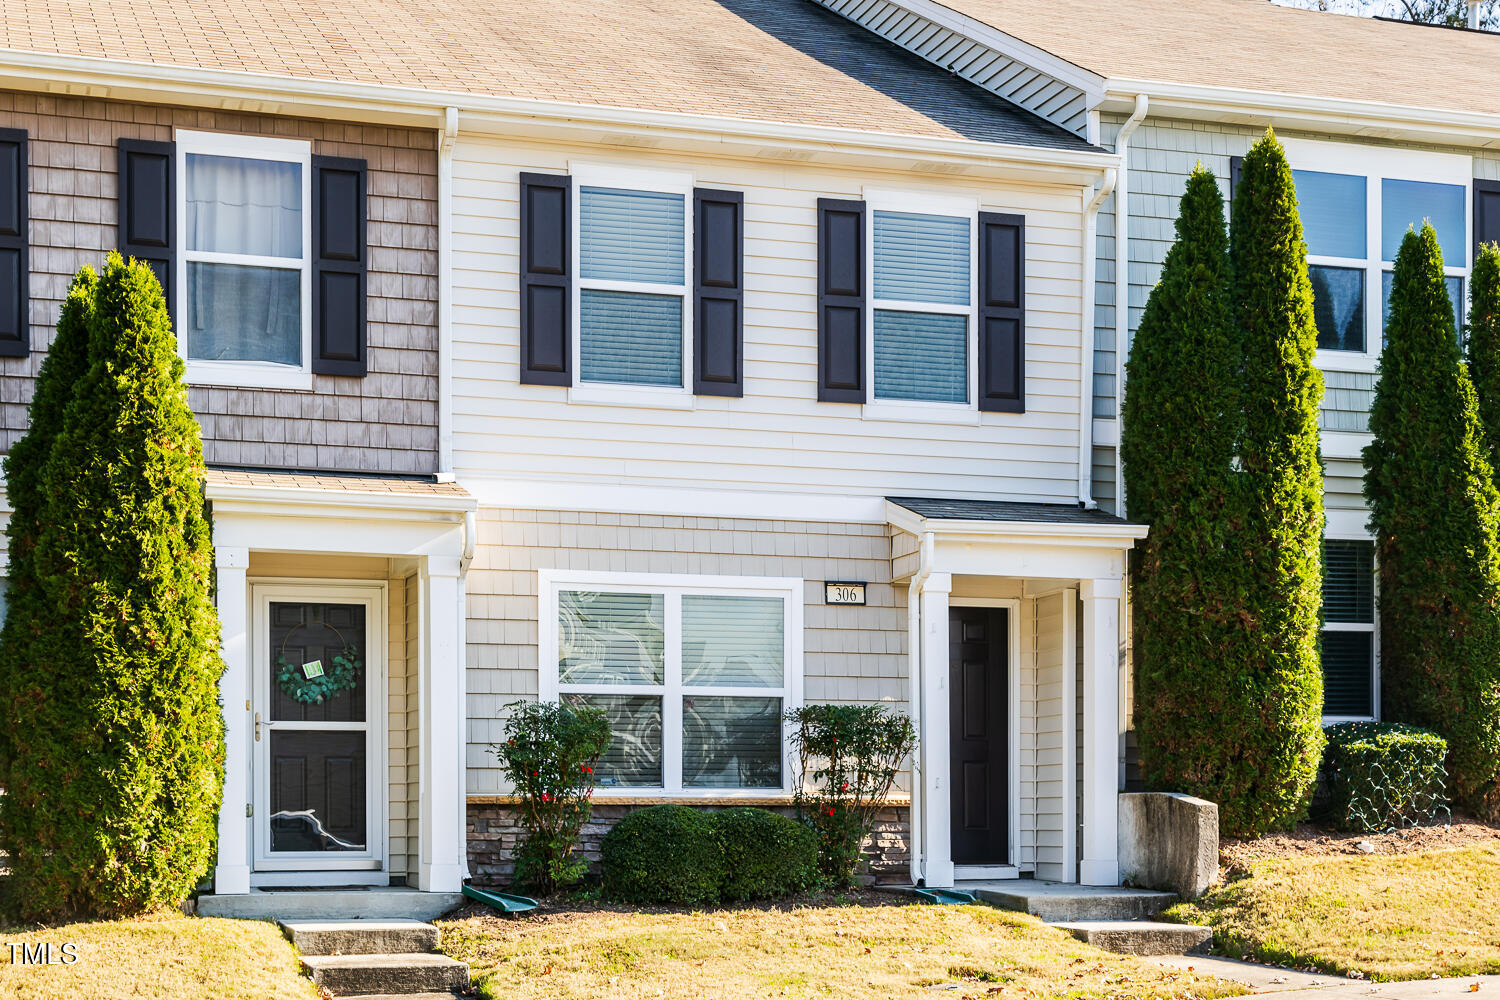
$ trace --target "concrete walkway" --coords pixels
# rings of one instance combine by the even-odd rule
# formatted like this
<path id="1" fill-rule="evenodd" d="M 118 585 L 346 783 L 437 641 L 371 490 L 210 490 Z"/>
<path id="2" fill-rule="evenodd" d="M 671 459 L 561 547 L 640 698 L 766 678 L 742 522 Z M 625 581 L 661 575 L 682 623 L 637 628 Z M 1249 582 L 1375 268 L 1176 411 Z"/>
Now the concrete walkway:
<path id="1" fill-rule="evenodd" d="M 1147 957 L 1143 959 L 1168 968 L 1187 969 L 1243 984 L 1255 994 L 1275 993 L 1275 1000 L 1445 1000 L 1465 997 L 1474 1000 L 1500 1000 L 1500 975 L 1459 977 L 1390 983 L 1375 983 L 1338 976 L 1310 973 L 1211 956 L 1184 956 Z"/>

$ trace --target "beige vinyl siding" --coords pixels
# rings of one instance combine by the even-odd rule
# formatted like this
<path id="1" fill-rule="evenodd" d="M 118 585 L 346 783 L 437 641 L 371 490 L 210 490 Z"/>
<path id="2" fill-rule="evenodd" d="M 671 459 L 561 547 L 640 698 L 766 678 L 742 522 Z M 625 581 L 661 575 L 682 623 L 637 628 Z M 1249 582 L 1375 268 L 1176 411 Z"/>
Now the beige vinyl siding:
<path id="1" fill-rule="evenodd" d="M 1362 493 L 1364 469 L 1360 459 L 1330 458 L 1324 457 L 1324 470 L 1325 508 L 1329 510 L 1364 510 L 1365 506 Z"/>
<path id="2" fill-rule="evenodd" d="M 1036 872 L 1038 849 L 1038 786 L 1040 773 L 1038 751 L 1038 663 L 1036 637 L 1036 600 L 1027 598 L 1022 601 L 1020 619 L 1014 626 L 1020 630 L 1020 642 L 1018 726 L 1018 759 L 1017 763 L 1019 814 L 1018 821 L 1018 840 L 1015 853 L 1017 868 L 1023 872 Z"/>
<path id="3" fill-rule="evenodd" d="M 923 177 L 710 158 L 672 158 L 641 152 L 502 142 L 461 135 L 454 162 L 454 464 L 462 482 L 478 477 L 596 483 L 873 495 L 958 494 L 1013 499 L 1072 500 L 1076 493 L 1079 394 L 1082 359 L 1079 329 L 1081 191 L 1075 187 L 981 184 L 959 178 Z M 697 185 L 745 192 L 744 398 L 695 397 L 691 409 L 570 403 L 568 388 L 519 385 L 517 176 L 523 171 L 563 172 L 579 160 L 692 171 Z M 1027 414 L 988 413 L 942 423 L 862 419 L 860 406 L 816 401 L 816 202 L 819 197 L 859 198 L 866 187 L 975 196 L 984 210 L 1024 213 L 1027 225 Z"/>
<path id="4" fill-rule="evenodd" d="M 1066 806 L 1068 749 L 1073 737 L 1068 733 L 1069 720 L 1065 713 L 1065 683 L 1072 649 L 1065 645 L 1064 621 L 1069 609 L 1065 596 L 1072 592 L 1059 592 L 1034 600 L 1035 720 L 1035 779 L 1033 816 L 1035 846 L 1034 871 L 1038 878 L 1065 879 L 1068 868 L 1064 832 L 1069 811 Z"/>
<path id="5" fill-rule="evenodd" d="M 536 695 L 538 682 L 537 569 L 550 568 L 594 571 L 804 578 L 805 582 L 804 636 L 804 697 L 808 702 L 886 703 L 905 711 L 908 696 L 905 592 L 891 586 L 889 529 L 882 525 L 844 524 L 481 508 L 478 515 L 478 547 L 468 575 L 468 790 L 472 795 L 504 792 L 490 744 L 500 741 L 505 703 Z M 867 580 L 867 607 L 824 605 L 823 580 Z"/>

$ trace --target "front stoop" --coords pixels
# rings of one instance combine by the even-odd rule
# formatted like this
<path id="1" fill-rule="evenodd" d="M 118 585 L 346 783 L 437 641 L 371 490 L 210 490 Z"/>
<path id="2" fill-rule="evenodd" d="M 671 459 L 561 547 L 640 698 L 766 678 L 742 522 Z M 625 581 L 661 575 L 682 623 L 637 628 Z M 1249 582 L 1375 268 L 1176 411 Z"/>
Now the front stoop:
<path id="1" fill-rule="evenodd" d="M 448 998 L 469 985 L 469 970 L 466 964 L 436 952 L 439 934 L 434 926 L 414 920 L 329 920 L 325 921 L 282 921 L 282 930 L 302 954 L 303 968 L 315 984 L 332 995 L 377 998 L 397 996 L 422 1000 L 434 997 Z"/>
<path id="2" fill-rule="evenodd" d="M 1048 923 L 1068 921 L 1123 921 L 1148 919 L 1179 900 L 1176 894 L 1120 887 L 1101 887 L 1021 879 L 978 883 L 959 883 L 957 887 L 970 891 L 985 902 L 998 907 L 1029 913 Z"/>
<path id="3" fill-rule="evenodd" d="M 1089 920 L 1060 922 L 1053 925 L 1088 944 L 1112 952 L 1145 956 L 1199 954 L 1207 951 L 1212 941 L 1212 930 L 1207 927 L 1141 920 Z"/>

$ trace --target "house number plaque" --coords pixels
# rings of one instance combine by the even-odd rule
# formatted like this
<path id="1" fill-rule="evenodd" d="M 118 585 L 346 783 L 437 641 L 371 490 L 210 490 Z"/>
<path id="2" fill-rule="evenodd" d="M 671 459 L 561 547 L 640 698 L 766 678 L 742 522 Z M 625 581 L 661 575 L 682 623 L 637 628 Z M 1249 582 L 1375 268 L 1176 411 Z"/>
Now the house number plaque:
<path id="1" fill-rule="evenodd" d="M 825 581 L 825 604 L 832 605 L 866 605 L 866 582 L 836 581 Z"/>

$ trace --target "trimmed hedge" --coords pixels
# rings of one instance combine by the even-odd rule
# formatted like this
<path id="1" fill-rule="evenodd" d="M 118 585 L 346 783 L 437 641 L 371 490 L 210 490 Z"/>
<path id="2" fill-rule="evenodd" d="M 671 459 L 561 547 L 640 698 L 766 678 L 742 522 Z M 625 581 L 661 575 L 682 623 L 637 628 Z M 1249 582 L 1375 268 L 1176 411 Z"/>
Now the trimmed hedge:
<path id="1" fill-rule="evenodd" d="M 809 827 L 788 817 L 761 808 L 732 808 L 711 814 L 711 822 L 722 853 L 725 871 L 720 896 L 726 902 L 779 898 L 811 888 L 818 879 L 817 837 Z"/>
<path id="2" fill-rule="evenodd" d="M 613 899 L 630 903 L 691 905 L 717 902 L 725 877 L 724 857 L 709 814 L 691 807 L 672 804 L 647 807 L 628 814 L 607 833 L 602 844 L 602 871 L 604 894 Z"/>
<path id="3" fill-rule="evenodd" d="M 1316 780 L 1324 737 L 1321 725 L 1323 694 L 1320 647 L 1324 491 L 1318 420 L 1324 386 L 1314 359 L 1317 337 L 1305 246 L 1291 168 L 1272 130 L 1244 157 L 1233 203 L 1230 258 L 1234 277 L 1233 295 L 1243 363 L 1241 395 L 1244 418 L 1239 454 L 1246 494 L 1243 525 L 1233 541 L 1249 571 L 1244 634 L 1222 660 L 1202 663 L 1205 671 L 1228 671 L 1221 683 L 1234 694 L 1232 712 L 1204 711 L 1199 727 L 1217 730 L 1240 757 L 1226 770 L 1219 804 L 1222 828 L 1229 835 L 1254 835 L 1289 826 L 1305 814 Z"/>
<path id="4" fill-rule="evenodd" d="M 1338 828 L 1362 832 L 1383 832 L 1429 822 L 1446 809 L 1445 769 L 1447 743 L 1437 734 L 1418 728 L 1392 723 L 1350 722 L 1329 727 L 1324 764 L 1330 799 L 1329 820 Z"/>
<path id="5" fill-rule="evenodd" d="M 1486 454 L 1493 469 L 1500 467 L 1500 246 L 1487 242 L 1478 248 L 1470 278 L 1470 305 L 1467 344 L 1467 364 L 1477 397 L 1477 410 L 1486 445 Z"/>
<path id="6" fill-rule="evenodd" d="M 1500 662 L 1500 550 L 1497 546 L 1500 504 L 1479 423 L 1476 392 L 1461 359 L 1443 269 L 1443 255 L 1431 226 L 1406 234 L 1395 262 L 1387 335 L 1370 416 L 1372 443 L 1364 450 L 1365 492 L 1378 549 L 1383 717 L 1432 730 L 1448 740 L 1448 776 L 1454 799 L 1487 821 L 1500 820 L 1500 686 L 1496 682 L 1496 664 Z"/>
<path id="7" fill-rule="evenodd" d="M 61 427 L 35 481 L 40 500 L 31 519 L 10 523 L 11 537 L 27 536 L 36 590 L 6 624 L 26 641 L 8 643 L 0 672 L 19 671 L 6 681 L 4 723 L 13 728 L 7 748 L 4 834 L 12 868 L 11 902 L 25 920 L 50 921 L 86 916 L 116 917 L 176 903 L 191 893 L 212 863 L 223 778 L 224 740 L 219 701 L 219 623 L 211 598 L 213 552 L 203 487 L 203 450 L 161 288 L 148 266 L 111 254 L 87 317 L 89 365 L 70 390 Z"/>

